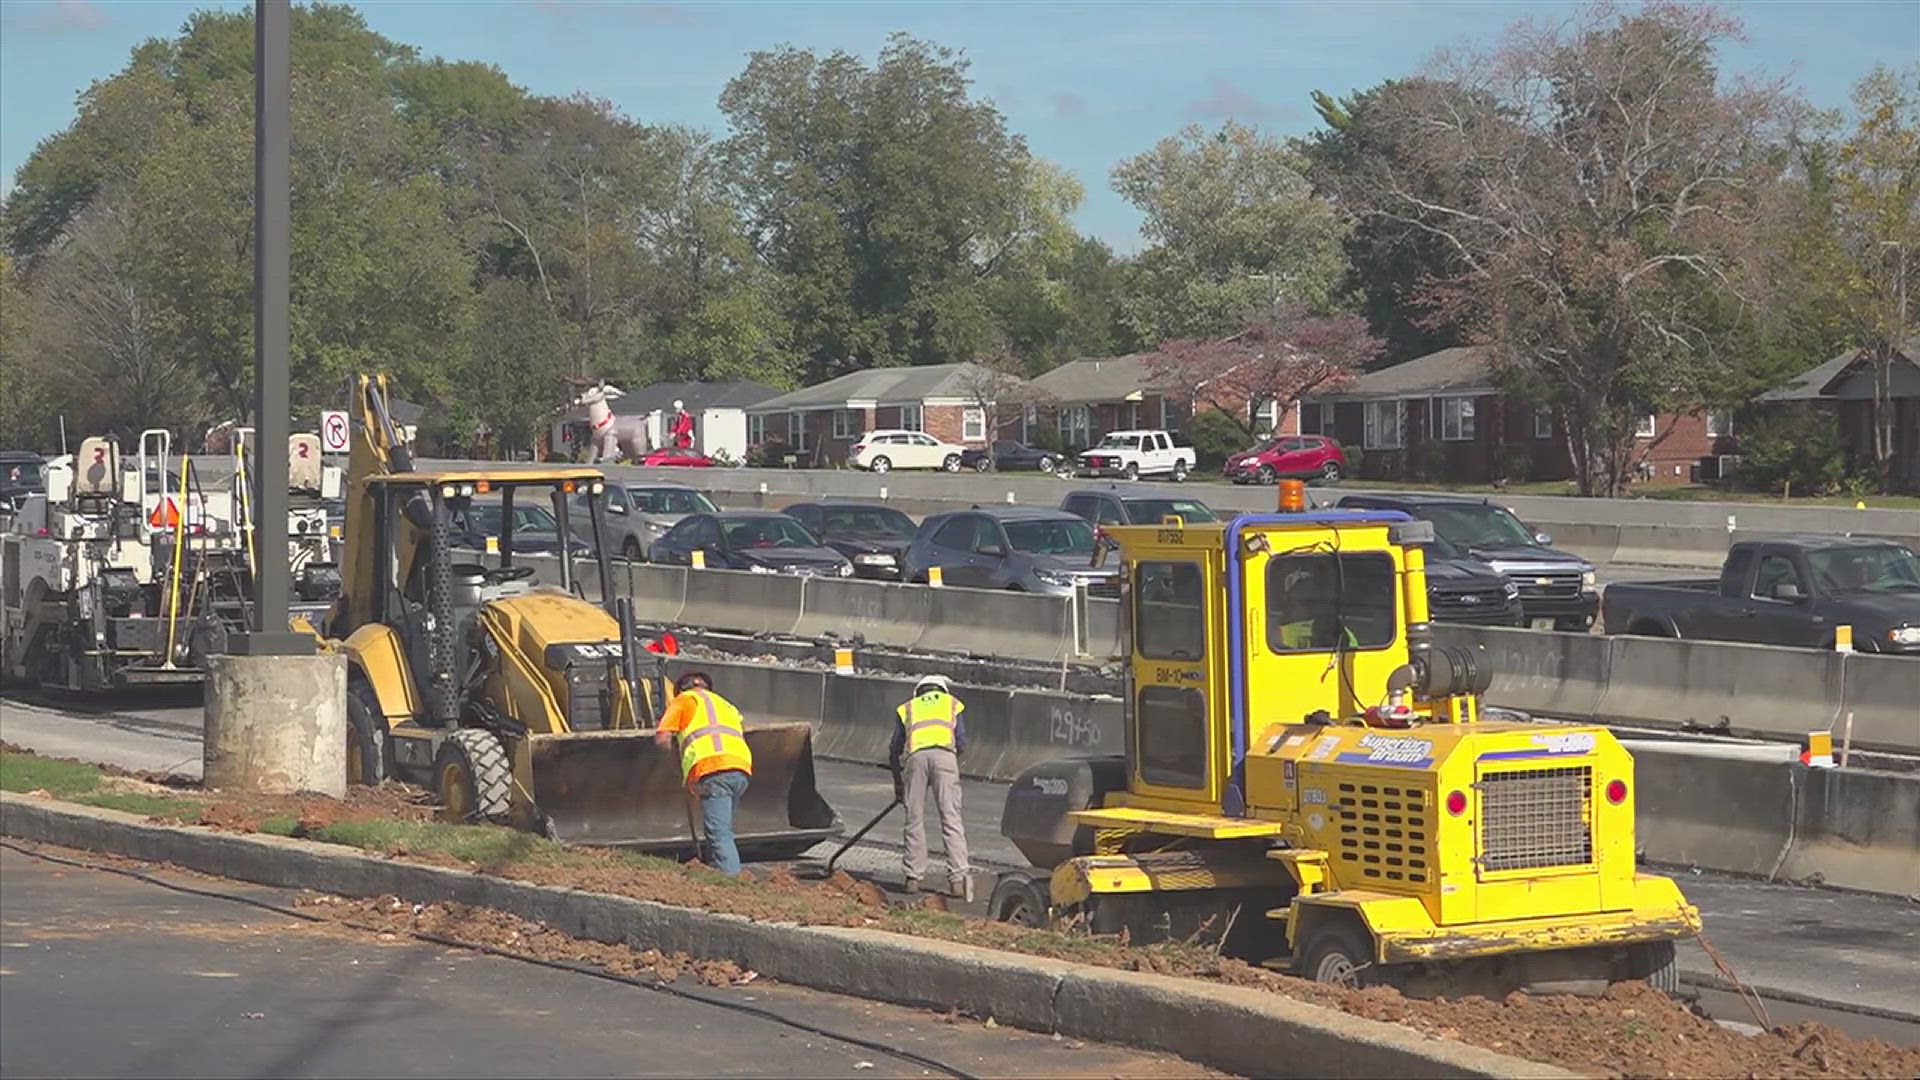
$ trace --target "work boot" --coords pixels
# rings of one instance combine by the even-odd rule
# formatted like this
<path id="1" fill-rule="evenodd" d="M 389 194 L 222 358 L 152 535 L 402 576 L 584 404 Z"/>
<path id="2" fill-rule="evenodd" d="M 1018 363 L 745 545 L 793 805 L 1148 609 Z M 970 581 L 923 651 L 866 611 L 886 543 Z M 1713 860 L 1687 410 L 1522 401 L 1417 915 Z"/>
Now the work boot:
<path id="1" fill-rule="evenodd" d="M 950 880 L 950 895 L 957 899 L 970 903 L 974 901 L 974 883 L 970 874 L 953 876 Z"/>
<path id="2" fill-rule="evenodd" d="M 917 894 L 920 890 L 920 878 L 909 877 L 905 880 L 904 891 L 909 894 Z"/>

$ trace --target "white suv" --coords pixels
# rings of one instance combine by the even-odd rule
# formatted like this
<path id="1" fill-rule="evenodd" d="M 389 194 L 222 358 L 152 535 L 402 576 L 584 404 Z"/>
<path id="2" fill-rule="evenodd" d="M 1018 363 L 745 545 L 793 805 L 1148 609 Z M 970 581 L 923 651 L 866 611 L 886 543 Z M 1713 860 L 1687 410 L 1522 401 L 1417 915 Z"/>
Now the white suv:
<path id="1" fill-rule="evenodd" d="M 1181 444 L 1169 432 L 1162 430 L 1111 431 L 1094 447 L 1080 454 L 1077 465 L 1077 474 L 1086 477 L 1121 477 L 1131 480 L 1144 475 L 1165 475 L 1177 482 L 1184 482 L 1196 464 L 1196 451 L 1190 446 Z"/>
<path id="2" fill-rule="evenodd" d="M 883 473 L 895 468 L 943 469 L 951 473 L 959 470 L 964 447 L 942 442 L 922 432 L 903 430 L 879 430 L 864 434 L 849 450 L 848 462 L 851 467 Z"/>

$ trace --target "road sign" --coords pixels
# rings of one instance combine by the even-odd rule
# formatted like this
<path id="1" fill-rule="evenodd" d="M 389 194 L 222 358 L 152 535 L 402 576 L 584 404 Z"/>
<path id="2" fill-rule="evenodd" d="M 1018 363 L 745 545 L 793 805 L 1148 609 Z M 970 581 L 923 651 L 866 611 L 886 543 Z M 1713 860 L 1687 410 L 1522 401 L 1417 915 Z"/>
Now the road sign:
<path id="1" fill-rule="evenodd" d="M 322 413 L 321 432 L 322 450 L 328 453 L 344 453 L 349 451 L 349 430 L 348 417 L 345 411 L 328 410 Z"/>

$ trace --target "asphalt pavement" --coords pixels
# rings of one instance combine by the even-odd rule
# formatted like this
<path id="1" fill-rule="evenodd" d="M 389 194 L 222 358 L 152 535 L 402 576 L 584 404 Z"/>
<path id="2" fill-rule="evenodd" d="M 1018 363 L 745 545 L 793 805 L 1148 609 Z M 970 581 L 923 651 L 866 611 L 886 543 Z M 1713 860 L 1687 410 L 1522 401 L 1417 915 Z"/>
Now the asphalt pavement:
<path id="1" fill-rule="evenodd" d="M 397 937 L 308 922 L 228 900 L 186 894 L 116 874 L 78 869 L 0 848 L 0 1076 L 260 1076 L 620 1076 L 915 1077 L 940 1074 L 919 1063 L 818 1034 L 843 1033 L 932 1059 L 973 1075 L 1204 1076 L 1209 1072 L 1177 1058 L 940 1018 L 930 1013 L 760 981 L 737 987 L 699 987 L 701 993 L 777 1014 L 814 1030 L 582 974 Z M 291 893 L 186 874 L 161 873 L 162 880 L 288 905 Z"/>
<path id="2" fill-rule="evenodd" d="M 1920 1021 L 1920 1002 L 1913 993 L 1913 972 L 1920 969 L 1920 904 L 1896 898 L 1764 882 L 1725 874 L 1673 869 L 1685 895 L 1703 911 L 1707 938 L 1745 984 L 1790 997 L 1886 1012 Z M 94 701 L 83 710 L 66 698 L 8 699 L 1 703 L 0 739 L 42 753 L 199 777 L 200 708 L 175 700 L 160 708 L 146 707 L 137 694 Z M 1006 783 L 966 779 L 961 797 L 972 859 L 980 878 L 976 910 L 981 912 L 996 872 L 1024 866 L 1026 862 L 998 830 Z M 842 817 L 849 835 L 887 807 L 892 798 L 891 777 L 883 767 L 821 759 L 816 765 L 820 790 Z M 847 870 L 893 888 L 900 884 L 901 811 L 896 810 L 840 861 Z M 1721 977 L 1698 944 L 1688 943 L 1682 951 L 1682 974 L 1712 983 Z M 945 868 L 937 828 L 929 827 L 933 861 L 928 880 L 940 881 Z M 822 844 L 809 855 L 824 859 L 837 845 Z"/>

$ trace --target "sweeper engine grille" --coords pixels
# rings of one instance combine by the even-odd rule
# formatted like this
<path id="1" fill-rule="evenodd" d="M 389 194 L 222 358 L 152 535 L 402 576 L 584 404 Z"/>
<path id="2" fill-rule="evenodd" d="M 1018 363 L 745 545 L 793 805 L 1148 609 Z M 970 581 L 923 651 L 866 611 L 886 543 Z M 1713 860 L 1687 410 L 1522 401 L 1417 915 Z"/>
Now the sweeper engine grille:
<path id="1" fill-rule="evenodd" d="M 1592 782 L 1590 765 L 1482 773 L 1478 785 L 1481 800 L 1479 858 L 1481 870 L 1500 871 L 1590 864 L 1593 856 L 1591 800 Z"/>

